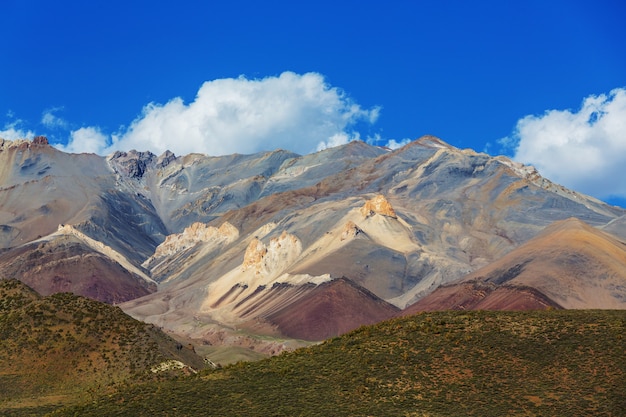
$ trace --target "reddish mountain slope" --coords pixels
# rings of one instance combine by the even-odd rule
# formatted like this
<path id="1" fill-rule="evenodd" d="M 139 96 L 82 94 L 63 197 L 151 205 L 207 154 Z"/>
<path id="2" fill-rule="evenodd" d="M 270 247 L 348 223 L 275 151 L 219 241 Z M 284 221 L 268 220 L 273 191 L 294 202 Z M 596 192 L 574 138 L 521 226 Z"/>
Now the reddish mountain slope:
<path id="1" fill-rule="evenodd" d="M 442 287 L 406 309 L 407 313 L 423 310 L 462 309 L 503 309 L 510 310 L 552 307 L 575 308 L 607 308 L 626 309 L 626 243 L 575 218 L 557 222 L 546 228 L 542 233 L 498 260 L 468 275 L 458 283 Z"/>
<path id="2" fill-rule="evenodd" d="M 556 308 L 561 308 L 558 304 L 551 300 L 534 288 L 511 286 L 498 286 L 477 281 L 441 287 L 432 294 L 415 303 L 403 310 L 401 315 L 412 315 L 421 311 L 456 310 L 530 310 L 545 309 L 549 307 Z"/>
<path id="3" fill-rule="evenodd" d="M 131 272 L 110 258 L 94 250 L 77 238 L 64 236 L 50 241 L 38 242 L 18 247 L 0 254 L 0 269 L 5 279 L 18 279 L 44 296 L 60 292 L 70 292 L 110 304 L 124 302 L 156 291 L 156 285 Z"/>
<path id="4" fill-rule="evenodd" d="M 345 278 L 341 278 L 319 285 L 296 303 L 291 304 L 279 311 L 270 315 L 266 319 L 276 326 L 283 335 L 294 338 L 308 340 L 322 340 L 340 335 L 361 326 L 375 323 L 392 317 L 400 311 L 394 306 L 379 298 L 369 291 Z"/>

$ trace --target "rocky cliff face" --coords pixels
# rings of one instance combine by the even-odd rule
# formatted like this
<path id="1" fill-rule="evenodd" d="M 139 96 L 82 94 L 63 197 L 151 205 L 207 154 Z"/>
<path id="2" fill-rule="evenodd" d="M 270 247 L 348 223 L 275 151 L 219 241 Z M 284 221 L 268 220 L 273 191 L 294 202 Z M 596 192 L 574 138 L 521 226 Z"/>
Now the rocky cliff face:
<path id="1" fill-rule="evenodd" d="M 172 152 L 167 151 L 158 157 L 149 151 L 141 152 L 132 150 L 128 152 L 116 151 L 107 158 L 109 164 L 115 172 L 125 177 L 133 179 L 139 179 L 143 177 L 149 169 L 157 169 L 164 168 L 177 158 Z"/>
<path id="2" fill-rule="evenodd" d="M 235 240 L 239 237 L 239 231 L 234 227 L 226 222 L 218 228 L 201 223 L 196 222 L 184 229 L 183 233 L 168 235 L 165 239 L 156 249 L 154 254 L 150 259 L 159 259 L 182 251 L 194 246 L 199 243 L 213 242 L 227 244 Z"/>

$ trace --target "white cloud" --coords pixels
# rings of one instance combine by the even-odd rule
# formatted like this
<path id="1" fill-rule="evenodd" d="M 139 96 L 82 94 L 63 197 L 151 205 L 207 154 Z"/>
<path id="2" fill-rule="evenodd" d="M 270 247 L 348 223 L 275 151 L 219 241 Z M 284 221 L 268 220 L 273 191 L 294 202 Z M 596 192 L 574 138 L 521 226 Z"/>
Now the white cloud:
<path id="1" fill-rule="evenodd" d="M 6 123 L 3 130 L 0 130 L 0 138 L 8 140 L 27 139 L 31 139 L 35 136 L 34 132 L 20 128 L 22 121 L 19 119 L 9 123 Z M 13 116 L 12 112 L 9 113 L 11 114 L 7 113 L 7 116 Z"/>
<path id="2" fill-rule="evenodd" d="M 379 133 L 376 133 L 372 136 L 368 136 L 365 142 L 373 146 L 379 146 L 388 148 L 394 150 L 398 149 L 410 143 L 416 139 L 405 138 L 400 140 L 390 139 L 383 139 Z"/>
<path id="3" fill-rule="evenodd" d="M 412 141 L 412 140 L 407 138 L 399 141 L 393 140 L 395 139 L 390 139 L 385 146 L 393 150 L 398 149 L 406 145 Z"/>
<path id="4" fill-rule="evenodd" d="M 63 109 L 62 107 L 58 107 L 54 108 L 48 109 L 43 112 L 41 122 L 45 127 L 50 128 L 67 128 L 68 124 L 65 120 L 55 115 L 54 113 L 59 111 Z"/>
<path id="5" fill-rule="evenodd" d="M 67 145 L 54 145 L 59 149 L 65 152 L 74 153 L 90 153 L 103 154 L 108 144 L 109 140 L 108 136 L 102 133 L 98 128 L 92 127 L 84 127 L 70 132 L 70 139 Z"/>
<path id="6" fill-rule="evenodd" d="M 325 149 L 343 145 L 355 140 L 360 140 L 360 135 L 358 132 L 350 134 L 344 132 L 340 132 L 335 134 L 329 138 L 325 141 L 320 142 L 317 146 L 316 151 L 320 151 Z"/>
<path id="7" fill-rule="evenodd" d="M 364 110 L 338 88 L 329 86 L 322 75 L 315 73 L 297 74 L 285 71 L 279 76 L 260 79 L 248 79 L 243 76 L 235 79 L 221 79 L 205 82 L 200 88 L 194 101 L 186 105 L 181 98 L 175 98 L 164 104 L 151 103 L 144 107 L 142 115 L 133 122 L 127 130 L 114 135 L 110 146 L 102 146 L 107 153 L 116 150 L 150 150 L 158 154 L 168 149 L 179 155 L 196 152 L 218 155 L 234 153 L 250 153 L 281 148 L 301 153 L 308 153 L 322 148 L 343 144 L 360 136 L 350 129 L 356 122 L 375 123 L 379 114 L 379 108 Z"/>
<path id="8" fill-rule="evenodd" d="M 514 159 L 535 166 L 544 177 L 570 188 L 599 198 L 616 197 L 626 197 L 626 89 L 619 88 L 611 91 L 608 95 L 590 96 L 584 100 L 580 109 L 576 113 L 569 110 L 551 110 L 540 116 L 527 116 L 519 120 L 512 139 L 517 143 Z M 512 138 L 504 138 L 501 144 L 505 144 Z"/>

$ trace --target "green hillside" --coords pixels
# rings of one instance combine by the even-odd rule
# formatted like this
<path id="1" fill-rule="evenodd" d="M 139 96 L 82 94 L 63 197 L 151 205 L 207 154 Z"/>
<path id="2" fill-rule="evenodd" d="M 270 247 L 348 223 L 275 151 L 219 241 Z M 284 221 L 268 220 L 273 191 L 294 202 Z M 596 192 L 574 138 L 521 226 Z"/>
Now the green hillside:
<path id="1" fill-rule="evenodd" d="M 86 400 L 106 392 L 114 392 L 117 386 L 133 381 L 160 378 L 164 373 L 156 374 L 150 371 L 155 366 L 166 361 L 176 359 L 197 368 L 204 366 L 202 360 L 190 350 L 183 347 L 153 326 L 135 320 L 124 313 L 119 308 L 67 293 L 63 293 L 42 297 L 17 280 L 0 280 L 0 415 L 38 415 L 64 404 Z"/>
<path id="2" fill-rule="evenodd" d="M 483 416 L 543 416 L 622 415 L 626 409 L 626 311 L 569 311 L 501 312 L 437 312 L 396 319 L 360 329 L 322 344 L 254 363 L 241 363 L 188 378 L 134 385 L 85 405 L 58 411 L 53 415 L 84 416 L 123 415 L 134 416 Z"/>

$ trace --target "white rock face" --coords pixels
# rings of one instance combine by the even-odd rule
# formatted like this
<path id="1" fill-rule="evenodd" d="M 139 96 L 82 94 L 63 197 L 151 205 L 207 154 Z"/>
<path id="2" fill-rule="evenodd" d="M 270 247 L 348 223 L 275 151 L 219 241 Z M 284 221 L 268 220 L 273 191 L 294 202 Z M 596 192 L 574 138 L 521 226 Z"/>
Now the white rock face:
<path id="1" fill-rule="evenodd" d="M 197 222 L 184 229 L 182 233 L 167 236 L 164 242 L 157 247 L 153 256 L 143 263 L 145 267 L 155 260 L 169 256 L 192 247 L 201 242 L 211 242 L 217 244 L 227 244 L 236 240 L 239 236 L 239 231 L 227 221 L 218 228 Z"/>
<path id="2" fill-rule="evenodd" d="M 128 261 L 127 258 L 112 248 L 99 241 L 93 239 L 81 232 L 71 225 L 65 224 L 60 224 L 58 228 L 57 232 L 50 235 L 44 238 L 46 240 L 50 239 L 57 235 L 68 235 L 75 236 L 93 249 L 116 261 L 126 269 L 131 272 L 139 276 L 148 282 L 156 283 L 140 269 Z"/>
<path id="3" fill-rule="evenodd" d="M 195 373 L 192 368 L 180 361 L 176 360 L 170 360 L 163 362 L 158 365 L 152 367 L 151 370 L 152 373 L 159 373 L 171 370 L 188 368 L 190 370 Z"/>
<path id="4" fill-rule="evenodd" d="M 247 248 L 242 266 L 242 272 L 249 270 L 253 270 L 256 275 L 261 274 L 267 276 L 283 271 L 287 267 L 295 261 L 302 251 L 302 245 L 300 240 L 295 236 L 283 231 L 279 237 L 272 238 L 267 245 L 263 244 L 259 239 L 253 239 Z"/>
<path id="5" fill-rule="evenodd" d="M 214 320 L 232 325 L 245 321 L 252 310 L 257 314 L 263 314 L 288 304 L 312 289 L 311 285 L 315 286 L 333 279 L 329 274 L 314 276 L 307 274 L 293 274 L 288 272 L 302 254 L 302 244 L 298 237 L 283 231 L 280 235 L 272 238 L 265 244 L 258 238 L 253 238 L 248 245 L 241 265 L 222 276 L 207 287 L 206 296 L 200 309 L 203 314 L 210 314 Z M 274 286 L 286 285 L 286 291 L 280 295 L 275 297 L 264 298 L 273 291 Z M 266 299 L 264 303 L 258 304 L 260 298 Z"/>

